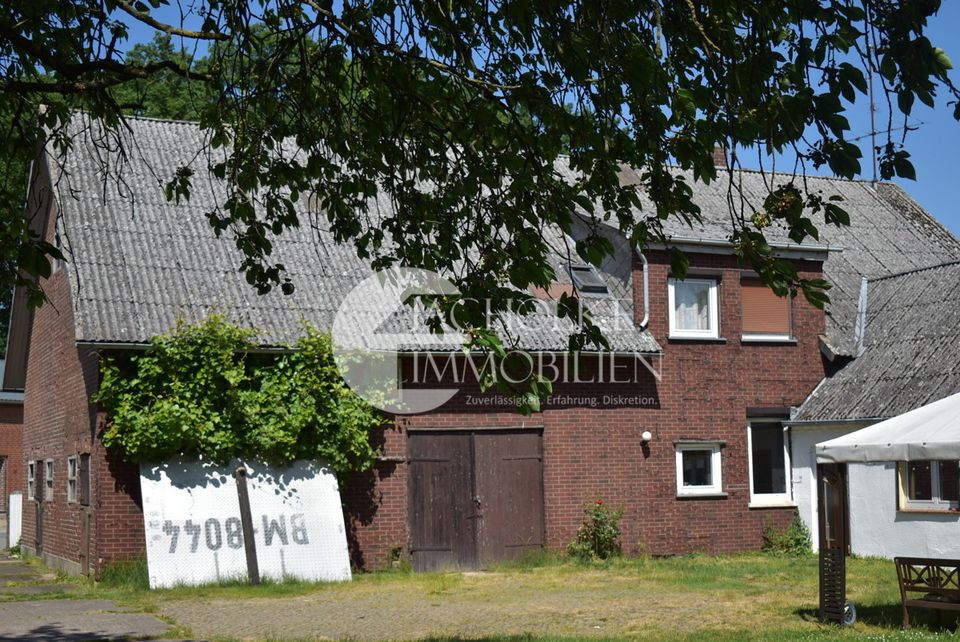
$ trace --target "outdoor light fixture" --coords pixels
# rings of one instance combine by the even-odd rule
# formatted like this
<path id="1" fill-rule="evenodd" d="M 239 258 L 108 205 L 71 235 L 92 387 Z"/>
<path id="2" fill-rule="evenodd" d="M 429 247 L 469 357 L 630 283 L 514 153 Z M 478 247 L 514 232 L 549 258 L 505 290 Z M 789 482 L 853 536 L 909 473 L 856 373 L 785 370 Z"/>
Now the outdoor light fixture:
<path id="1" fill-rule="evenodd" d="M 652 433 L 649 431 L 643 431 L 641 435 L 641 442 L 643 443 L 647 443 L 651 441 L 652 439 Z"/>

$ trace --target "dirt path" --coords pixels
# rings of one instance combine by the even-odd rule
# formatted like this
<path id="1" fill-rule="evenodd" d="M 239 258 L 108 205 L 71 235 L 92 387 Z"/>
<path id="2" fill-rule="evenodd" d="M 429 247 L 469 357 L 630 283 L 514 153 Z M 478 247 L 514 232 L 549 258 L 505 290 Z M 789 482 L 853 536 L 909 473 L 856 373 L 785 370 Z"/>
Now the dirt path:
<path id="1" fill-rule="evenodd" d="M 412 639 L 432 637 L 528 634 L 543 635 L 623 635 L 642 631 L 648 635 L 662 628 L 675 632 L 689 631 L 726 615 L 737 606 L 728 600 L 722 608 L 690 600 L 688 595 L 673 593 L 638 582 L 636 577 L 622 577 L 607 573 L 581 573 L 566 576 L 535 572 L 505 575 L 491 574 L 440 575 L 406 582 L 363 582 L 330 587 L 305 596 L 270 599 L 191 601 L 169 601 L 162 606 L 162 612 L 190 629 L 197 637 L 220 636 L 242 639 L 278 639 L 348 638 L 362 640 Z"/>

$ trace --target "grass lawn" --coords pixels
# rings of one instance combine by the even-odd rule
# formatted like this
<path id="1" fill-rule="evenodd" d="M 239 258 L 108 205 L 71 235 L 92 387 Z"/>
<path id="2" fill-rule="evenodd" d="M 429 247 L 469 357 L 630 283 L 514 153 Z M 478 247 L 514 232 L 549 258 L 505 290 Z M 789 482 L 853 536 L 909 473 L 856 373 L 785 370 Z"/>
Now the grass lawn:
<path id="1" fill-rule="evenodd" d="M 910 640 L 934 638 L 958 639 L 955 616 L 922 610 L 913 610 L 914 630 L 900 632 L 900 607 L 894 565 L 888 560 L 850 559 L 848 566 L 848 598 L 856 604 L 859 616 L 856 626 L 841 628 L 817 623 L 817 559 L 751 554 L 719 557 L 692 556 L 663 559 L 623 559 L 600 565 L 579 565 L 551 555 L 478 573 L 415 574 L 403 571 L 358 574 L 352 582 L 317 585 L 290 583 L 251 587 L 240 584 L 154 591 L 144 590 L 142 565 L 118 570 L 98 584 L 82 581 L 66 595 L 118 599 L 125 605 L 164 617 L 177 625 L 170 635 L 216 640 L 401 639 L 463 639 L 507 642 L 616 639 L 663 640 Z"/>

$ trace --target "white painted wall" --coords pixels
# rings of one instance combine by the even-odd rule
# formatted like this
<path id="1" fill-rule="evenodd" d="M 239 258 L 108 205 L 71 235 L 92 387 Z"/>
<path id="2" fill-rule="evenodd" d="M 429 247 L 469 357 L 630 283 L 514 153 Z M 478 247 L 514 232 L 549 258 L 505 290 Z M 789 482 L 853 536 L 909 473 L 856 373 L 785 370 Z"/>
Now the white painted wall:
<path id="1" fill-rule="evenodd" d="M 23 497 L 20 491 L 16 491 L 9 496 L 8 507 L 8 546 L 15 546 L 21 541 L 22 527 Z"/>
<path id="2" fill-rule="evenodd" d="M 960 513 L 934 514 L 897 512 L 897 486 L 896 465 L 893 461 L 868 464 L 848 464 L 848 471 L 851 547 L 852 552 L 857 555 L 890 558 L 897 556 L 941 557 L 960 558 Z M 815 445 L 861 428 L 866 425 L 834 425 L 828 426 L 795 426 L 791 428 L 793 495 L 801 517 L 811 533 L 814 551 L 818 551 L 818 512 L 816 486 L 816 466 Z"/>
<path id="3" fill-rule="evenodd" d="M 810 532 L 814 551 L 818 551 L 818 512 L 816 486 L 816 459 L 814 447 L 817 443 L 838 437 L 864 426 L 859 425 L 838 427 L 834 425 L 829 427 L 818 427 L 797 426 L 791 427 L 791 456 L 793 496 L 801 518 Z"/>
<path id="4" fill-rule="evenodd" d="M 951 558 L 960 558 L 960 513 L 935 514 L 925 513 L 905 513 L 897 510 L 897 485 L 896 464 L 891 461 L 865 464 L 848 464 L 851 547 L 852 552 L 858 555 L 891 558 L 897 556 L 909 556 Z"/>

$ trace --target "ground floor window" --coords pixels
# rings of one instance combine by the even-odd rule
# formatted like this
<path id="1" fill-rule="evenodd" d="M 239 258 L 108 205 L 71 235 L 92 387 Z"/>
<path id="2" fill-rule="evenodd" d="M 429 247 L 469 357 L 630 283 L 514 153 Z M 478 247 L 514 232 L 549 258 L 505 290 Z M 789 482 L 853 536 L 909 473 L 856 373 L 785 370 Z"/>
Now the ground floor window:
<path id="1" fill-rule="evenodd" d="M 789 483 L 790 471 L 789 444 L 783 424 L 778 421 L 756 420 L 748 423 L 748 438 L 749 468 L 752 505 L 781 505 L 792 502 L 791 488 Z"/>
<path id="2" fill-rule="evenodd" d="M 54 499 L 54 462 L 51 458 L 45 461 L 44 478 L 44 497 L 45 501 L 52 502 Z"/>
<path id="3" fill-rule="evenodd" d="M 67 458 L 67 499 L 68 503 L 76 503 L 77 499 L 77 456 L 71 456 Z"/>
<path id="4" fill-rule="evenodd" d="M 677 442 L 676 447 L 677 487 L 677 496 L 693 496 L 716 495 L 722 493 L 721 442 Z"/>
<path id="5" fill-rule="evenodd" d="M 900 481 L 900 507 L 910 509 L 956 511 L 960 502 L 960 463 L 956 461 L 913 461 L 911 462 L 900 462 L 898 469 Z"/>
<path id="6" fill-rule="evenodd" d="M 27 498 L 31 500 L 35 498 L 36 461 L 28 461 L 27 466 Z"/>

